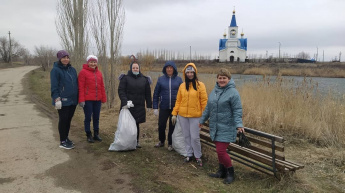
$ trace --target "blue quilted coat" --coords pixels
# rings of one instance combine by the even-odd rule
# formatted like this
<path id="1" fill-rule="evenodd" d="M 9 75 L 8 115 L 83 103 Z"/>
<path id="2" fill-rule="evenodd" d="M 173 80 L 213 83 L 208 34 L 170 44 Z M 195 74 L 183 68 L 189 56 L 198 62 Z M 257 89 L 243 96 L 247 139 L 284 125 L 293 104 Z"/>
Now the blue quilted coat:
<path id="1" fill-rule="evenodd" d="M 215 87 L 209 95 L 207 105 L 199 122 L 202 124 L 206 122 L 209 119 L 210 136 L 213 141 L 224 142 L 235 142 L 237 134 L 237 127 L 243 127 L 242 118 L 242 106 L 239 94 L 235 87 L 234 81 L 231 78 L 229 82 L 225 87 L 219 87 L 217 82 Z"/>
<path id="2" fill-rule="evenodd" d="M 158 109 L 158 105 L 161 109 L 173 109 L 175 105 L 176 100 L 176 96 L 180 85 L 184 81 L 182 81 L 181 77 L 177 76 L 178 74 L 176 66 L 174 62 L 170 61 L 169 61 L 165 63 L 165 65 L 162 71 L 164 75 L 159 77 L 157 81 L 156 88 L 155 86 L 153 97 L 153 109 Z M 172 66 L 174 70 L 172 77 L 169 77 L 166 72 L 166 67 L 168 66 Z"/>

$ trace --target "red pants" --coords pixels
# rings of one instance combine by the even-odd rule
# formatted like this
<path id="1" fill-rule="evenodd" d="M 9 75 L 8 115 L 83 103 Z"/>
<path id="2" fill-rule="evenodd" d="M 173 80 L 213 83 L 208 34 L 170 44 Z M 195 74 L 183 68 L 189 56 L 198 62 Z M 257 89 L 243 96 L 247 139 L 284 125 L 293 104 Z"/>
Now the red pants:
<path id="1" fill-rule="evenodd" d="M 216 150 L 218 157 L 219 163 L 224 165 L 226 167 L 224 168 L 228 168 L 232 167 L 232 164 L 230 156 L 227 154 L 226 150 L 229 145 L 229 142 L 220 142 L 216 141 L 214 142 L 216 146 Z"/>

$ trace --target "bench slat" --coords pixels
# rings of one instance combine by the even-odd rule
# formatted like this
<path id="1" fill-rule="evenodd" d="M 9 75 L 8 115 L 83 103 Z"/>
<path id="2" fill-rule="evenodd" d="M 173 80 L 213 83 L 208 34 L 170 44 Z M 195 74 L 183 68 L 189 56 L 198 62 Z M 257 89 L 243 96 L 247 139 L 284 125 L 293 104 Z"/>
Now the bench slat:
<path id="1" fill-rule="evenodd" d="M 254 138 L 250 136 L 246 136 L 251 143 L 255 143 L 266 147 L 271 148 L 272 146 L 273 145 L 269 142 Z M 284 152 L 284 147 L 281 146 L 276 144 L 275 147 L 277 151 Z"/>

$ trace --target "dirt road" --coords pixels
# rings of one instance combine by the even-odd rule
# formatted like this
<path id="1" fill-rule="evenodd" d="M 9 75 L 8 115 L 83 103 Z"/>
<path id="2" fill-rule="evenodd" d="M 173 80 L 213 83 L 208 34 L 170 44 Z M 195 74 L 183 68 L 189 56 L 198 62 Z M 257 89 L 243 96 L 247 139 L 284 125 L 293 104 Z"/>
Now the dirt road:
<path id="1" fill-rule="evenodd" d="M 114 163 L 110 157 L 97 155 L 91 151 L 85 139 L 77 136 L 69 136 L 76 144 L 76 148 L 72 150 L 67 150 L 59 148 L 59 144 L 56 120 L 50 119 L 47 115 L 40 112 L 35 105 L 23 92 L 22 80 L 25 74 L 37 67 L 28 66 L 26 67 L 12 68 L 0 70 L 0 180 L 0 192 L 133 192 L 130 182 L 130 177 L 120 172 L 119 165 Z"/>

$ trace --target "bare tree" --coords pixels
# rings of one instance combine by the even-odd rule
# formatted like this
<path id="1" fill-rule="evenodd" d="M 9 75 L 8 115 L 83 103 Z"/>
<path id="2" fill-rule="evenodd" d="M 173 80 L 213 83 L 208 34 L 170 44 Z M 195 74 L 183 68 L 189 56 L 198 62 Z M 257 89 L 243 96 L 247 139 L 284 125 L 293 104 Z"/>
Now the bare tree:
<path id="1" fill-rule="evenodd" d="M 115 74 L 118 68 L 115 67 L 119 66 L 121 45 L 123 30 L 125 19 L 125 12 L 122 4 L 122 0 L 99 0 L 95 2 L 90 11 L 90 29 L 94 38 L 98 53 L 100 57 L 100 61 L 99 61 L 102 65 L 104 77 L 108 100 L 107 106 L 110 108 L 114 106 L 115 99 L 116 93 L 116 82 Z"/>
<path id="2" fill-rule="evenodd" d="M 88 36 L 86 26 L 87 28 L 87 12 L 88 0 L 59 0 L 57 6 L 57 11 L 56 26 L 57 32 L 60 37 L 62 44 L 68 52 L 70 52 L 74 62 L 81 63 L 85 60 L 86 54 L 87 49 L 88 51 Z M 76 65 L 77 69 L 81 69 L 81 65 Z"/>
<path id="3" fill-rule="evenodd" d="M 296 57 L 302 59 L 309 59 L 310 57 L 311 56 L 307 53 L 303 51 L 299 53 L 298 53 Z"/>
<path id="4" fill-rule="evenodd" d="M 40 65 L 43 69 L 45 71 L 51 66 L 50 64 L 56 59 L 56 55 L 55 55 L 57 51 L 54 49 L 47 46 L 42 46 L 42 45 L 38 47 L 36 45 L 35 50 L 35 62 Z"/>
<path id="5" fill-rule="evenodd" d="M 1 59 L 5 62 L 9 64 L 10 60 L 15 61 L 21 58 L 25 52 L 25 48 L 21 45 L 15 40 L 11 38 L 11 52 L 10 51 L 10 44 L 7 37 L 0 37 L 0 55 Z M 10 53 L 13 53 L 12 54 L 10 59 Z"/>

